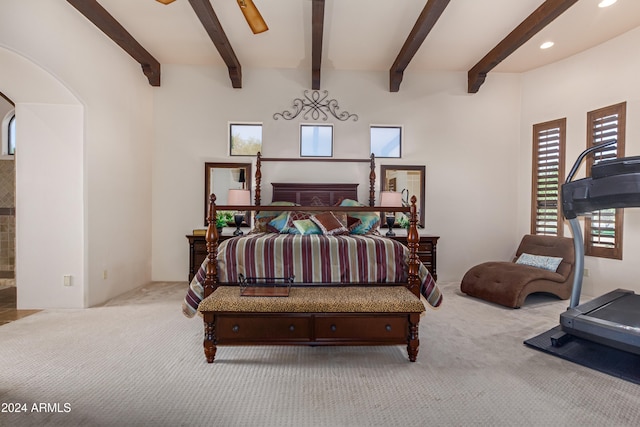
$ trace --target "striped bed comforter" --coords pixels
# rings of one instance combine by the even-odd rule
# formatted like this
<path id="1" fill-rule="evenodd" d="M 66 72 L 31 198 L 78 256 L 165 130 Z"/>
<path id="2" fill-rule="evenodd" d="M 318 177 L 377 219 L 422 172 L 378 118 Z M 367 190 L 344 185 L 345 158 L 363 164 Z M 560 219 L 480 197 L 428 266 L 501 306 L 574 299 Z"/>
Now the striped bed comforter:
<path id="1" fill-rule="evenodd" d="M 238 283 L 240 273 L 247 277 L 294 277 L 294 285 L 304 283 L 344 284 L 355 283 L 406 283 L 409 251 L 407 247 L 392 239 L 376 235 L 310 235 L 267 233 L 254 233 L 241 238 L 227 239 L 220 244 L 218 250 L 218 283 Z M 200 302 L 204 297 L 204 285 L 207 259 L 206 259 L 191 282 L 182 306 L 184 316 L 194 317 Z M 421 293 L 432 307 L 440 306 L 442 295 L 435 282 L 425 266 L 421 262 L 418 273 L 421 284 Z"/>

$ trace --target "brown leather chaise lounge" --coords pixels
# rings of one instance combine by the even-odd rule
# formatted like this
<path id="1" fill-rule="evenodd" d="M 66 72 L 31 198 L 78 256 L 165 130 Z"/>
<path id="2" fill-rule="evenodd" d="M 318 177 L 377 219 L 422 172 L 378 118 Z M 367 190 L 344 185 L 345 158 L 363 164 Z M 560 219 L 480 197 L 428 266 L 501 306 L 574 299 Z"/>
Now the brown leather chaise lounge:
<path id="1" fill-rule="evenodd" d="M 529 294 L 537 292 L 542 292 L 555 295 L 562 300 L 570 297 L 573 283 L 575 259 L 573 240 L 569 238 L 552 236 L 532 235 L 524 235 L 512 262 L 486 262 L 472 267 L 464 276 L 461 283 L 461 291 L 467 295 L 512 308 L 520 308 Z M 562 258 L 555 272 L 543 268 L 522 264 L 516 262 L 523 253 L 536 256 Z M 522 258 L 533 258 L 526 256 Z"/>

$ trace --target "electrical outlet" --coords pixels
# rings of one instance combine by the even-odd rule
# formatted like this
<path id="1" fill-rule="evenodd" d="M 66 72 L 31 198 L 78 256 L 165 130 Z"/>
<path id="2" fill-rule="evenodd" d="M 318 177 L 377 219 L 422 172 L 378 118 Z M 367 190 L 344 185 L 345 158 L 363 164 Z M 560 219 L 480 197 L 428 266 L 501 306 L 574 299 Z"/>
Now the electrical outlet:
<path id="1" fill-rule="evenodd" d="M 63 278 L 63 282 L 64 286 L 70 286 L 72 285 L 71 280 L 71 275 L 64 275 Z"/>
<path id="2" fill-rule="evenodd" d="M 587 269 L 585 268 L 583 272 L 583 276 L 585 277 L 589 277 L 589 269 Z"/>
<path id="3" fill-rule="evenodd" d="M 108 276 L 106 268 L 104 271 L 103 269 L 103 279 L 106 280 Z"/>

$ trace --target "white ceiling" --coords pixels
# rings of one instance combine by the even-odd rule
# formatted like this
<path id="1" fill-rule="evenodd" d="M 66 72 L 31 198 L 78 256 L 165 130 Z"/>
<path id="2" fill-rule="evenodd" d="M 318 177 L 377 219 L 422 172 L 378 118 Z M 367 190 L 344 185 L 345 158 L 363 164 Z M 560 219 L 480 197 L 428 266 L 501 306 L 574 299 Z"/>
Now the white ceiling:
<path id="1" fill-rule="evenodd" d="M 325 9 L 322 70 L 389 70 L 427 0 L 326 0 Z M 451 0 L 441 17 L 407 68 L 406 73 L 413 71 L 467 71 L 541 4 L 543 0 Z M 311 0 L 253 0 L 270 28 L 266 33 L 255 35 L 250 31 L 235 0 L 210 0 L 242 68 L 311 68 Z M 499 72 L 523 72 L 562 59 L 604 42 L 640 25 L 640 0 L 620 0 L 609 8 L 598 8 L 599 0 L 580 0 L 493 70 Z M 190 64 L 226 66 L 187 0 L 178 0 L 167 6 L 152 0 L 97 0 L 162 64 Z M 542 51 L 538 46 L 547 39 L 556 42 L 551 49 Z"/>

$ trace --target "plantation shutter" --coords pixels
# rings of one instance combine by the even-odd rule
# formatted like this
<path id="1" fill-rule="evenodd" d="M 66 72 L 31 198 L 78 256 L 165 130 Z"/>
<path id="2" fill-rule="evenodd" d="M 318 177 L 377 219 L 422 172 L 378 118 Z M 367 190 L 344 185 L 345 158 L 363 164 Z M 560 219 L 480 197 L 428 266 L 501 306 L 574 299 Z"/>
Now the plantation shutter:
<path id="1" fill-rule="evenodd" d="M 588 169 L 587 174 L 591 175 L 591 168 L 594 164 L 624 156 L 624 135 L 626 108 L 626 103 L 622 103 L 588 113 L 588 147 L 617 139 L 617 143 L 593 155 L 588 161 Z M 593 212 L 585 221 L 585 255 L 622 259 L 622 232 L 623 210 L 612 208 Z"/>
<path id="2" fill-rule="evenodd" d="M 534 125 L 533 131 L 534 135 L 533 147 L 532 208 L 531 234 L 563 236 L 563 227 L 562 214 L 559 201 L 560 186 L 564 180 L 564 157 L 566 118 Z"/>

